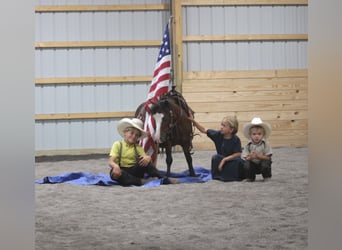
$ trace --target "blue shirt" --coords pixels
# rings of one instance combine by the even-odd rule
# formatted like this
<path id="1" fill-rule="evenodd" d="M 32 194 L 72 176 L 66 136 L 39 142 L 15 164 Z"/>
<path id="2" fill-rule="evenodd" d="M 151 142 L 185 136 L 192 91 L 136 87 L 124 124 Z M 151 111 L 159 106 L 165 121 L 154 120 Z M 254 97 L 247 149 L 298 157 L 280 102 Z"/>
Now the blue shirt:
<path id="1" fill-rule="evenodd" d="M 207 131 L 207 135 L 214 143 L 216 148 L 217 154 L 224 155 L 222 156 L 226 157 L 233 154 L 238 152 L 242 152 L 241 142 L 239 137 L 235 134 L 234 133 L 230 139 L 224 139 L 224 137 L 219 130 L 208 129 Z"/>

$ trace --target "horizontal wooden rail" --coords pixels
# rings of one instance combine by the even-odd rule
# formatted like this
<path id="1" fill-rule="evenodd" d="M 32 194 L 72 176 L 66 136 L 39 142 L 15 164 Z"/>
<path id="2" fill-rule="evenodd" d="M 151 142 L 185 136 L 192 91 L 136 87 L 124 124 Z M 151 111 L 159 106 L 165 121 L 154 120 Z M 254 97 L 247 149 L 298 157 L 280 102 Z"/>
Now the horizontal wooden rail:
<path id="1" fill-rule="evenodd" d="M 308 5 L 308 0 L 182 0 L 181 3 L 182 6 L 214 6 L 233 5 L 231 6 L 240 5 Z"/>
<path id="2" fill-rule="evenodd" d="M 165 10 L 169 10 L 170 6 L 167 4 L 143 4 L 139 5 L 135 4 L 136 5 L 130 4 L 132 5 L 40 5 L 35 7 L 35 12 L 89 12 L 112 11 L 148 11 Z"/>
<path id="3" fill-rule="evenodd" d="M 38 85 L 44 85 L 63 84 L 84 84 L 105 83 L 114 83 L 135 82 L 149 82 L 152 80 L 152 76 L 125 76 L 121 77 L 79 77 L 57 78 L 36 78 L 35 80 L 35 84 Z"/>
<path id="4" fill-rule="evenodd" d="M 70 41 L 48 42 L 36 42 L 35 45 L 36 50 L 37 49 L 52 48 L 84 48 L 105 47 L 157 47 L 161 45 L 161 44 L 160 40 L 138 40 L 128 41 L 124 40 L 126 41 Z"/>
<path id="5" fill-rule="evenodd" d="M 36 121 L 57 120 L 80 119 L 100 119 L 117 118 L 130 117 L 134 117 L 134 111 L 130 112 L 126 111 L 128 112 L 104 112 L 84 113 L 69 113 L 49 114 L 37 114 L 35 115 L 35 119 Z"/>
<path id="6" fill-rule="evenodd" d="M 35 42 L 35 49 L 62 48 L 83 48 L 122 47 L 156 47 L 160 46 L 160 40 L 136 40 L 128 41 L 77 41 L 41 42 Z M 277 41 L 304 40 L 308 40 L 308 34 L 247 34 L 243 34 L 241 35 L 227 35 L 211 36 L 207 35 L 189 36 L 183 36 L 183 42 L 208 42 L 231 41 Z"/>
<path id="7" fill-rule="evenodd" d="M 190 71 L 184 73 L 184 80 L 203 79 L 211 79 L 232 78 L 230 79 L 241 78 L 245 79 L 248 78 L 268 78 L 295 77 L 308 77 L 306 68 L 301 70 L 257 70 L 235 71 L 210 71 L 206 72 L 204 71 L 200 72 Z M 149 82 L 152 80 L 152 76 L 125 76 L 121 77 L 73 77 L 51 78 L 35 78 L 35 85 L 43 85 L 66 84 L 85 84 L 108 83 L 143 82 Z"/>
<path id="8" fill-rule="evenodd" d="M 36 162 L 44 160 L 48 160 L 49 157 L 53 157 L 55 160 L 58 155 L 58 157 L 62 157 L 64 159 L 68 159 L 68 156 L 72 157 L 74 160 L 76 156 L 80 156 L 83 160 L 85 155 L 92 155 L 90 156 L 99 155 L 108 155 L 110 151 L 110 148 L 82 148 L 80 149 L 65 149 L 45 150 L 36 150 L 35 152 Z"/>
<path id="9" fill-rule="evenodd" d="M 274 41 L 303 40 L 308 40 L 308 35 L 306 34 L 242 34 L 240 35 L 224 35 L 212 36 L 208 35 L 190 36 L 184 36 L 183 39 L 184 42 L 209 42 L 230 41 Z"/>
<path id="10" fill-rule="evenodd" d="M 247 70 L 225 71 L 192 71 L 184 72 L 184 80 L 199 79 L 211 79 L 232 78 L 273 78 L 278 77 L 276 78 L 285 77 L 307 77 L 308 73 L 307 69 L 290 69 L 286 70 Z"/>
<path id="11" fill-rule="evenodd" d="M 298 113 L 298 110 L 307 110 L 308 106 L 308 101 L 304 99 L 305 100 L 274 100 L 265 102 L 255 101 L 245 101 L 241 102 L 237 101 L 231 102 L 229 100 L 218 102 L 210 102 L 210 101 L 198 103 L 196 102 L 190 102 L 188 103 L 191 108 L 197 112 L 207 113 L 216 112 L 247 112 L 252 110 L 256 112 L 265 111 L 273 112 L 286 111 L 293 111 Z"/>

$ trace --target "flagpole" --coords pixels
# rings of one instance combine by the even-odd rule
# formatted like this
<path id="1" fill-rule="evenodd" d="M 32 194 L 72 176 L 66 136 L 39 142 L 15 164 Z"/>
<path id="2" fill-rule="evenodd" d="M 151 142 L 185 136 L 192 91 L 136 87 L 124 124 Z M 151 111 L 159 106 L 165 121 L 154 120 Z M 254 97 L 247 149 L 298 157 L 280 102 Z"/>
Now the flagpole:
<path id="1" fill-rule="evenodd" d="M 171 62 L 170 79 L 170 86 L 169 90 L 174 89 L 172 88 L 176 86 L 174 82 L 174 60 L 175 60 L 173 55 L 174 51 L 174 42 L 173 44 L 174 37 L 173 39 L 174 30 L 173 19 L 174 21 L 173 12 L 173 3 L 172 5 L 173 0 L 170 0 L 169 3 L 170 9 L 169 26 L 169 32 L 171 47 L 170 45 Z"/>

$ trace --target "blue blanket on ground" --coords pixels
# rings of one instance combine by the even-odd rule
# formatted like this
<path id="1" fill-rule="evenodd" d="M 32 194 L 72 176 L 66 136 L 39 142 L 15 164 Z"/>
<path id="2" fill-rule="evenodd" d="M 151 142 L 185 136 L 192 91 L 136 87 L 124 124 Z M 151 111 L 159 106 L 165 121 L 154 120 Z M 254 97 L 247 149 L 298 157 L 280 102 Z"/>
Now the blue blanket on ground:
<path id="1" fill-rule="evenodd" d="M 44 184 L 51 183 L 49 184 L 60 183 L 67 183 L 77 185 L 93 185 L 108 186 L 119 185 L 118 182 L 111 179 L 108 173 L 98 173 L 98 174 L 83 172 L 68 172 L 70 173 L 65 173 L 55 176 L 48 176 L 34 182 L 40 184 Z M 178 179 L 180 184 L 183 183 L 197 183 L 206 182 L 212 179 L 211 172 L 210 170 L 202 167 L 194 167 L 195 172 L 197 176 L 195 177 L 189 177 L 189 171 L 187 170 L 180 173 L 171 173 L 171 177 Z M 163 179 L 159 179 L 155 180 L 152 180 L 141 186 L 143 187 L 152 187 L 161 185 L 163 183 Z M 167 173 L 164 171 L 159 171 L 163 174 Z"/>

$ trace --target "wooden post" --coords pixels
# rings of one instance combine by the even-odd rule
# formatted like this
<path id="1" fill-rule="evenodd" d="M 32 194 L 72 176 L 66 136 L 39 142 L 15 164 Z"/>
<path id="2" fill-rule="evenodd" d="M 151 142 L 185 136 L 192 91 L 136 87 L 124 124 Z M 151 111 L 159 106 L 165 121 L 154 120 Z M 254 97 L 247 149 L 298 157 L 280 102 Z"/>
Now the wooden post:
<path id="1" fill-rule="evenodd" d="M 174 83 L 172 84 L 176 85 L 176 90 L 182 93 L 183 68 L 183 55 L 182 48 L 183 44 L 182 37 L 182 7 L 181 2 L 183 1 L 177 0 L 172 0 L 172 12 L 171 12 L 173 17 L 172 20 L 172 41 L 171 41 L 173 49 L 173 72 L 174 76 L 173 77 Z"/>

